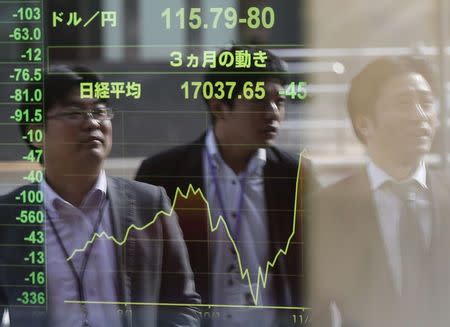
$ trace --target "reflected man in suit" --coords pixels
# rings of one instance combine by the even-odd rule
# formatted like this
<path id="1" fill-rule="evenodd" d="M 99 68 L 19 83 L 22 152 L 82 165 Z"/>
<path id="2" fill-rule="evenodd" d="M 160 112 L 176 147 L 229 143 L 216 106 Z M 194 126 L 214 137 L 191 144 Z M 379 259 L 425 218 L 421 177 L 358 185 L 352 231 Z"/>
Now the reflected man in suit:
<path id="1" fill-rule="evenodd" d="M 412 57 L 378 59 L 370 63 L 352 80 L 348 98 L 348 109 L 355 133 L 366 149 L 368 157 L 366 166 L 355 174 L 323 190 L 313 203 L 311 228 L 308 232 L 308 259 L 311 264 L 311 290 L 313 313 L 313 326 L 442 326 L 449 323 L 446 319 L 449 290 L 449 265 L 448 254 L 449 224 L 448 220 L 450 185 L 444 174 L 433 171 L 426 166 L 424 158 L 430 150 L 437 124 L 437 117 L 432 69 L 425 61 Z"/>
<path id="2" fill-rule="evenodd" d="M 137 326 L 199 326 L 199 313 L 195 306 L 201 301 L 195 289 L 186 249 L 175 214 L 167 216 L 161 215 L 155 223 L 143 230 L 134 230 L 126 234 L 131 225 L 139 227 L 146 225 L 159 210 L 171 212 L 170 202 L 163 188 L 105 175 L 103 165 L 112 148 L 112 111 L 104 100 L 80 97 L 80 82 L 96 83 L 101 80 L 93 72 L 81 67 L 56 66 L 44 74 L 45 96 L 44 124 L 22 124 L 21 129 L 23 135 L 38 128 L 44 132 L 44 141 L 30 140 L 29 145 L 32 150 L 43 150 L 45 177 L 42 182 L 22 187 L 0 198 L 2 225 L 0 237 L 3 246 L 0 255 L 0 304 L 9 308 L 11 326 L 65 326 L 69 327 L 90 326 L 126 327 Z M 18 300 L 22 289 L 11 285 L 31 285 L 26 273 L 31 269 L 23 262 L 31 248 L 45 254 L 46 265 L 33 268 L 46 279 L 44 301 L 40 301 L 41 306 L 25 305 Z M 22 210 L 45 212 L 45 220 L 42 227 L 28 224 L 18 225 L 16 221 Z M 43 192 L 43 204 L 17 206 L 17 196 L 25 191 Z M 104 232 L 121 241 L 128 235 L 127 241 L 121 247 L 105 237 L 97 239 L 81 253 L 70 256 L 75 249 L 81 249 L 94 234 Z M 40 241 L 19 246 L 35 228 L 42 228 L 45 233 L 39 230 L 37 235 L 46 235 Z M 157 306 L 158 302 L 167 303 L 184 303 L 186 306 Z M 31 112 L 30 117 L 35 117 L 35 107 L 28 107 Z M 30 290 L 42 290 L 38 287 Z"/>
<path id="3" fill-rule="evenodd" d="M 212 217 L 212 226 L 216 226 L 219 216 L 223 216 L 240 255 L 243 269 L 248 268 L 252 282 L 251 289 L 246 278 L 242 279 L 237 254 L 222 224 L 212 233 L 204 201 L 191 195 L 188 202 L 178 196 L 176 209 L 187 245 L 195 277 L 196 285 L 204 303 L 211 304 L 246 306 L 262 305 L 267 306 L 303 306 L 301 283 L 303 274 L 301 264 L 300 227 L 293 240 L 287 255 L 281 255 L 269 273 L 265 289 L 260 282 L 260 292 L 256 294 L 259 266 L 265 273 L 267 261 L 273 260 L 278 251 L 285 248 L 293 229 L 293 216 L 298 160 L 273 145 L 285 113 L 285 97 L 282 92 L 286 79 L 285 63 L 269 51 L 263 49 L 234 47 L 225 51 L 234 53 L 248 51 L 252 57 L 258 52 L 265 53 L 267 58 L 263 67 L 252 64 L 247 68 L 228 67 L 218 61 L 205 77 L 205 81 L 216 85 L 215 92 L 216 96 L 205 100 L 210 114 L 212 125 L 201 137 L 192 143 L 174 148 L 144 160 L 138 171 L 136 180 L 164 186 L 173 201 L 178 187 L 185 193 L 191 184 L 195 189 L 200 188 L 208 201 Z M 208 319 L 211 312 L 204 312 L 203 326 L 292 326 L 291 313 L 286 310 L 238 309 L 215 308 L 212 313 L 213 319 Z M 234 84 L 234 93 L 226 88 L 224 97 L 220 90 L 222 83 Z M 310 170 L 302 160 L 302 173 L 306 176 Z M 248 97 L 248 82 L 255 91 L 254 96 Z M 297 228 L 301 223 L 301 218 L 297 218 Z"/>

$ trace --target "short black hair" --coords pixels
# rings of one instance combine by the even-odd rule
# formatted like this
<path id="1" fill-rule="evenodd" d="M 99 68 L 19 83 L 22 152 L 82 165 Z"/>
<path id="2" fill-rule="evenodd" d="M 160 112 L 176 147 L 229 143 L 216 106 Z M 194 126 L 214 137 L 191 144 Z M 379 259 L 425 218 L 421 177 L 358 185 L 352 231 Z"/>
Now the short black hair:
<path id="1" fill-rule="evenodd" d="M 365 144 L 365 140 L 361 134 L 357 129 L 355 125 L 356 116 L 360 113 L 369 117 L 373 117 L 375 104 L 379 96 L 381 88 L 386 81 L 393 77 L 404 74 L 412 73 L 416 73 L 422 76 L 429 84 L 432 89 L 433 93 L 437 94 L 436 85 L 434 78 L 434 71 L 432 65 L 427 61 L 421 57 L 409 56 L 401 56 L 399 57 L 385 57 L 376 59 L 363 68 L 363 70 L 352 79 L 350 88 L 347 99 L 347 109 L 353 125 L 353 128 L 358 139 Z"/>
<path id="2" fill-rule="evenodd" d="M 237 82 L 231 98 L 224 98 L 220 100 L 227 104 L 231 109 L 238 94 L 241 93 L 246 82 L 254 82 L 272 79 L 279 80 L 282 85 L 287 84 L 289 79 L 287 72 L 287 66 L 286 62 L 268 50 L 263 48 L 250 47 L 244 46 L 233 46 L 228 49 L 223 49 L 216 55 L 215 67 L 209 69 L 208 73 L 204 77 L 204 82 L 211 82 L 213 85 L 217 82 Z M 234 56 L 239 51 L 248 52 L 252 59 L 256 52 L 262 52 L 266 54 L 266 59 L 263 65 L 257 66 L 252 63 L 249 67 L 237 67 L 234 65 L 226 65 L 225 63 L 221 63 L 218 59 L 224 52 L 231 52 Z M 204 98 L 205 102 L 209 110 L 209 99 Z M 214 116 L 210 113 L 211 119 L 213 124 L 215 123 Z"/>
<path id="3" fill-rule="evenodd" d="M 20 110 L 28 109 L 32 118 L 34 115 L 34 111 L 39 108 L 43 109 L 43 123 L 46 123 L 47 113 L 54 105 L 65 101 L 72 91 L 80 85 L 80 82 L 101 82 L 102 78 L 87 67 L 81 66 L 55 65 L 57 66 L 51 66 L 48 70 L 44 71 L 43 80 L 44 91 L 43 89 L 44 109 L 41 105 L 29 104 L 21 105 Z M 22 136 L 26 135 L 29 123 L 19 124 L 20 131 Z M 36 88 L 36 84 L 29 83 L 26 88 L 31 91 Z M 27 140 L 25 141 L 31 150 L 36 150 L 36 147 Z M 107 100 L 101 99 L 102 103 Z"/>

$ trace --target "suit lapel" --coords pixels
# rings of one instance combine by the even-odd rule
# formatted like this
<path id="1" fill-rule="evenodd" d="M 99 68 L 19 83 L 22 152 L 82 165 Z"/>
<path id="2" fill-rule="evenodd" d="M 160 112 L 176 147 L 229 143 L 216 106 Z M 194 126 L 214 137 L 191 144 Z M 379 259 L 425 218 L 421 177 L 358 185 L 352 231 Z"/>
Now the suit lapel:
<path id="1" fill-rule="evenodd" d="M 196 189 L 199 188 L 204 189 L 203 176 L 203 152 L 205 144 L 205 135 L 202 135 L 200 138 L 189 144 L 185 150 L 185 154 L 183 158 L 182 162 L 177 163 L 175 171 L 179 178 L 176 182 L 178 184 L 173 186 L 175 190 L 177 186 L 178 187 L 182 188 L 183 191 L 187 190 L 188 186 L 191 185 Z"/>
<path id="2" fill-rule="evenodd" d="M 449 200 L 450 196 L 450 189 L 448 183 L 446 183 L 447 178 L 436 172 L 429 172 L 427 175 L 428 184 L 431 191 L 430 197 L 432 209 L 432 220 L 433 218 L 430 252 L 433 261 L 432 264 L 433 267 L 438 267 L 434 273 L 441 276 L 435 280 L 440 281 L 444 280 L 448 284 L 448 276 L 450 272 L 450 266 L 448 263 L 448 249 L 450 245 L 450 240 L 449 233 L 450 229 L 448 216 L 450 211 L 450 204 Z"/>
<path id="3" fill-rule="evenodd" d="M 38 309 L 34 309 L 32 315 L 35 326 L 47 326 L 49 318 L 46 308 L 40 308 Z M 29 190 L 37 191 L 41 189 L 40 184 L 34 183 L 25 187 Z M 46 240 L 43 245 L 40 247 L 41 251 L 44 251 L 44 255 L 46 259 L 47 257 L 47 251 Z M 39 210 L 42 210 L 46 216 L 46 214 L 45 207 L 43 203 L 39 206 Z M 37 208 L 32 206 L 31 206 L 26 208 L 28 210 L 34 210 Z M 43 228 L 44 234 L 45 232 L 45 223 L 40 226 Z M 19 244 L 24 241 L 22 239 L 17 242 Z M 48 297 L 48 292 L 47 295 Z"/>
<path id="4" fill-rule="evenodd" d="M 267 218 L 269 230 L 269 260 L 273 259 L 280 249 L 284 249 L 287 241 L 292 232 L 292 224 L 295 182 L 287 179 L 289 174 L 281 164 L 278 158 L 270 147 L 267 150 L 267 161 L 264 170 L 264 187 Z M 289 289 L 289 284 L 282 278 L 274 278 L 274 288 L 276 291 L 277 303 L 291 304 L 298 301 L 292 298 L 293 290 Z M 293 272 L 288 267 L 288 263 L 284 255 L 278 257 L 276 265 L 274 267 L 273 273 L 282 276 Z M 289 252 L 295 251 L 292 245 Z M 294 255 L 294 261 L 296 256 Z"/>
<path id="5" fill-rule="evenodd" d="M 429 188 L 431 193 L 430 199 L 433 212 L 432 217 L 433 221 L 431 243 L 431 250 L 440 248 L 441 241 L 445 240 L 448 232 L 448 224 L 447 222 L 448 214 L 450 211 L 450 204 L 449 200 L 450 194 L 448 187 L 444 182 L 443 184 L 443 179 L 435 172 L 428 172 L 427 177 L 429 181 Z"/>
<path id="6" fill-rule="evenodd" d="M 191 267 L 195 274 L 195 281 L 197 290 L 201 295 L 204 303 L 210 303 L 211 275 L 212 263 L 209 242 L 209 225 L 206 206 L 200 195 L 195 196 L 191 194 L 187 199 L 180 197 L 177 198 L 176 211 L 179 218 L 179 222 L 190 256 Z M 183 149 L 184 153 L 178 158 L 182 158 L 175 167 L 174 172 L 178 178 L 174 179 L 168 191 L 174 198 L 178 186 L 184 194 L 191 185 L 194 190 L 201 189 L 204 196 L 206 197 L 206 191 L 204 186 L 203 165 L 203 152 L 205 145 L 205 134 L 193 142 Z M 198 240 L 207 240 L 204 242 L 198 242 Z"/>
<path id="7" fill-rule="evenodd" d="M 136 204 L 134 198 L 129 194 L 130 190 L 119 179 L 107 177 L 107 190 L 110 206 L 110 211 L 113 233 L 114 237 L 118 240 L 121 241 L 125 235 L 126 231 L 136 220 Z M 120 292 L 119 297 L 119 302 L 132 302 L 132 291 L 131 279 L 127 272 L 132 271 L 135 264 L 135 241 L 130 239 L 122 246 L 115 245 L 115 251 L 118 265 L 119 283 Z M 131 326 L 131 318 L 127 315 L 123 315 L 123 326 Z M 123 307 L 123 312 L 129 312 L 127 304 Z"/>
<path id="8" fill-rule="evenodd" d="M 266 206 L 267 217 L 269 224 L 269 238 L 272 244 L 270 253 L 270 257 L 274 256 L 282 246 L 282 242 L 285 242 L 288 238 L 291 232 L 292 224 L 283 221 L 284 216 L 292 218 L 292 215 L 283 215 L 283 211 L 291 209 L 287 204 L 291 204 L 294 202 L 289 200 L 291 187 L 286 185 L 286 181 L 283 177 L 283 171 L 279 166 L 278 159 L 269 148 L 267 151 L 267 161 L 264 170 L 264 186 Z"/>
<path id="9" fill-rule="evenodd" d="M 385 247 L 383 238 L 378 220 L 378 213 L 373 194 L 371 190 L 366 168 L 364 168 L 355 176 L 354 185 L 356 187 L 350 189 L 350 197 L 347 196 L 349 209 L 357 214 L 355 222 L 359 222 L 357 232 L 365 238 L 361 243 L 365 242 L 367 249 L 366 263 L 367 270 L 365 275 L 368 276 L 366 283 L 371 286 L 373 291 L 380 291 L 391 292 L 395 291 L 393 276 L 390 269 L 388 256 Z"/>
<path id="10" fill-rule="evenodd" d="M 175 180 L 172 191 L 175 195 L 176 188 L 180 188 L 183 193 L 186 193 L 190 185 L 194 190 L 201 189 L 204 196 L 206 197 L 206 191 L 204 187 L 203 172 L 203 151 L 205 143 L 205 135 L 204 135 L 189 145 L 185 150 L 182 162 L 179 162 L 175 170 L 179 178 Z M 187 219 L 180 219 L 180 223 L 186 240 L 206 240 L 208 237 L 208 226 L 207 215 L 203 212 L 206 208 L 203 201 L 200 196 L 194 196 L 191 194 L 187 199 L 177 198 L 177 213 L 181 216 L 190 217 Z M 197 213 L 195 218 L 192 214 L 192 209 L 200 209 L 201 213 Z M 182 209 L 188 209 L 185 213 Z M 191 210 L 191 214 L 189 214 L 188 210 Z"/>
<path id="11" fill-rule="evenodd" d="M 450 296 L 449 287 L 450 266 L 448 258 L 448 251 L 450 244 L 450 231 L 449 220 L 450 204 L 449 200 L 450 196 L 450 189 L 448 181 L 448 177 L 441 173 L 429 171 L 427 175 L 427 182 L 431 192 L 430 198 L 433 209 L 433 220 L 430 253 L 431 261 L 430 265 L 431 269 L 431 283 L 433 300 L 432 309 L 433 318 L 442 321 L 449 321 L 447 308 Z"/>

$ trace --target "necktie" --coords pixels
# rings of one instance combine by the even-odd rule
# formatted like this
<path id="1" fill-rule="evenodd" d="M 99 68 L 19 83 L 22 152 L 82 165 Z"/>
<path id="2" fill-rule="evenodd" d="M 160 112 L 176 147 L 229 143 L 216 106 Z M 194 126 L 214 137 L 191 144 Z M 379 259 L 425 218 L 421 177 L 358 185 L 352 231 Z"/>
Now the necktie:
<path id="1" fill-rule="evenodd" d="M 400 201 L 401 206 L 400 210 L 399 229 L 400 252 L 401 258 L 401 277 L 400 316 L 401 323 L 410 326 L 422 326 L 427 312 L 428 312 L 427 306 L 429 302 L 430 289 L 429 285 L 430 279 L 427 269 L 429 267 L 428 256 L 426 248 L 424 234 L 419 223 L 421 211 L 416 205 L 417 186 L 414 182 L 400 183 L 390 182 L 390 189 Z"/>

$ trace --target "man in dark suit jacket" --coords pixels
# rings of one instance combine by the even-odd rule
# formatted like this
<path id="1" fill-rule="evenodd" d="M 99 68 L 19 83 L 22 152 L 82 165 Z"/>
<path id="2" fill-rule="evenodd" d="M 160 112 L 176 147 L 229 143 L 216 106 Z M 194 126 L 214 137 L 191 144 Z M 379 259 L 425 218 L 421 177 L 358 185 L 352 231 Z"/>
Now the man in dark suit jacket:
<path id="1" fill-rule="evenodd" d="M 216 85 L 227 82 L 236 83 L 231 97 L 206 99 L 213 125 L 206 133 L 192 143 L 174 148 L 149 158 L 142 163 L 137 173 L 136 180 L 163 186 L 175 203 L 194 273 L 197 288 L 205 304 L 282 306 L 297 307 L 304 305 L 302 287 L 301 214 L 297 218 L 295 232 L 286 255 L 280 255 L 270 272 L 266 288 L 260 287 L 260 299 L 256 299 L 256 270 L 259 265 L 264 272 L 267 262 L 272 261 L 281 249 L 285 249 L 292 233 L 298 168 L 298 160 L 272 145 L 284 115 L 285 97 L 280 92 L 285 81 L 285 69 L 281 60 L 269 52 L 264 50 L 268 57 L 264 68 L 239 69 L 226 67 L 220 63 L 205 76 L 205 81 Z M 285 310 L 268 313 L 252 310 L 250 316 L 240 316 L 236 309 L 230 310 L 215 308 L 212 313 L 204 311 L 203 325 L 222 326 L 235 326 L 245 324 L 252 326 L 292 326 L 292 313 Z M 219 215 L 223 215 L 243 262 L 243 269 L 249 268 L 253 284 L 253 295 L 245 279 L 241 281 L 235 250 L 223 230 L 211 231 Z M 244 98 L 245 83 L 264 84 L 259 98 Z M 208 202 L 208 206 L 199 194 L 191 194 L 186 199 L 179 195 L 187 192 L 190 186 L 195 190 L 201 189 Z M 300 181 L 311 172 L 307 162 L 303 158 Z M 228 52 L 247 51 L 254 55 L 257 49 L 232 47 Z M 258 257 L 258 250 L 251 250 L 259 241 L 263 245 L 261 249 L 264 253 Z M 300 186 L 302 194 L 307 187 L 307 180 Z M 212 224 L 208 216 L 211 211 Z M 252 266 L 252 260 L 258 263 Z"/>
<path id="2" fill-rule="evenodd" d="M 103 100 L 80 98 L 80 82 L 99 82 L 97 75 L 80 67 L 73 68 L 55 67 L 45 75 L 46 96 L 45 129 L 44 143 L 37 143 L 38 139 L 28 140 L 34 154 L 43 153 L 45 177 L 40 183 L 22 187 L 0 198 L 2 217 L 0 265 L 0 301 L 8 310 L 11 326 L 200 326 L 199 313 L 195 306 L 201 300 L 195 289 L 187 252 L 175 214 L 164 190 L 160 187 L 107 176 L 103 170 L 103 163 L 110 151 L 112 142 L 111 111 Z M 23 134 L 43 127 L 28 124 L 21 127 Z"/>
<path id="3" fill-rule="evenodd" d="M 448 220 L 450 188 L 449 180 L 444 174 L 427 170 L 423 160 L 431 146 L 437 122 L 436 109 L 433 102 L 434 87 L 431 70 L 427 64 L 418 58 L 381 58 L 369 64 L 353 79 L 348 98 L 348 107 L 355 133 L 365 146 L 369 156 L 367 167 L 322 191 L 312 204 L 312 219 L 308 223 L 306 244 L 310 269 L 313 316 L 312 322 L 314 327 L 337 326 L 443 326 L 448 324 L 449 275 L 448 250 L 449 242 L 449 224 Z"/>

